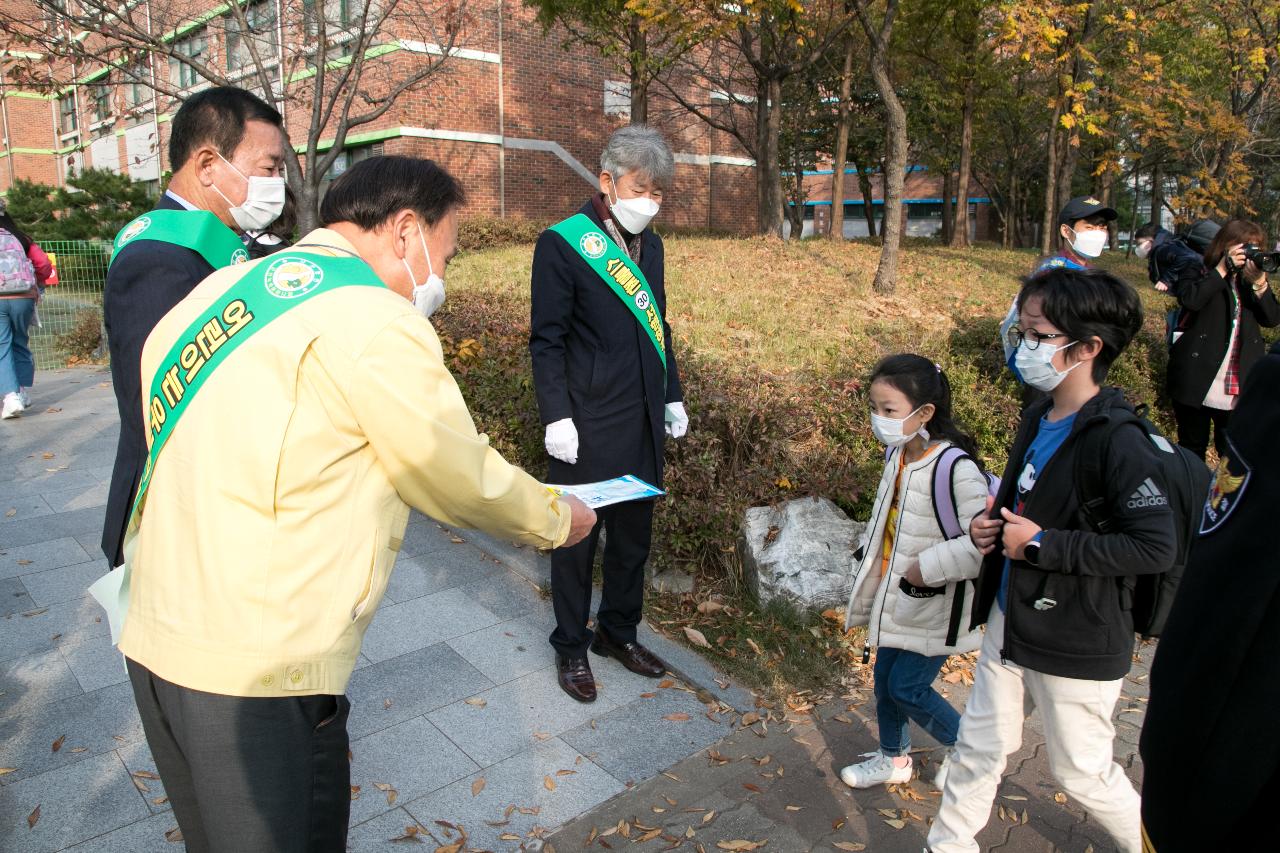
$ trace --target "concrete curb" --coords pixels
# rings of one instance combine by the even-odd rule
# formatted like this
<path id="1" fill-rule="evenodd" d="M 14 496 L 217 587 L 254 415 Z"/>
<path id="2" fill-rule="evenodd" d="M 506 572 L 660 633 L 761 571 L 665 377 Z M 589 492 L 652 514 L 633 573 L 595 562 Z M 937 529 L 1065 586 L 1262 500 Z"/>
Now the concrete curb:
<path id="1" fill-rule="evenodd" d="M 711 663 L 697 653 L 657 631 L 644 620 L 638 628 L 640 641 L 666 662 L 670 672 L 696 689 L 733 708 L 740 713 L 747 713 L 755 709 L 755 694 L 745 688 L 735 685 Z M 539 588 L 548 588 L 550 583 L 550 562 L 548 556 L 531 547 L 505 542 L 478 530 L 457 531 L 475 546 L 501 562 Z M 729 684 L 727 688 L 722 687 L 718 681 Z"/>

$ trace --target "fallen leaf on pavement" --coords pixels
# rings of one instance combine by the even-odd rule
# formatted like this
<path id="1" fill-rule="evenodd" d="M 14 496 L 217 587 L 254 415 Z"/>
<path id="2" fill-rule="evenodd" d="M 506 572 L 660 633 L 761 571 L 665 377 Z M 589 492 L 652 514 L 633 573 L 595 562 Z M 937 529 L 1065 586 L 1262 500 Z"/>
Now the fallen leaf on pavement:
<path id="1" fill-rule="evenodd" d="M 157 773 L 145 770 L 139 770 L 141 771 L 136 771 L 131 774 L 133 776 L 139 778 L 151 780 L 159 780 L 160 778 Z"/>
<path id="2" fill-rule="evenodd" d="M 484 708 L 487 704 L 487 700 L 479 697 L 474 697 L 464 700 L 466 704 L 479 708 Z"/>
<path id="3" fill-rule="evenodd" d="M 673 680 L 669 679 L 664 679 L 658 683 L 658 688 L 663 689 L 667 689 L 672 687 L 676 684 Z"/>
<path id="4" fill-rule="evenodd" d="M 159 806 L 163 805 L 169 801 L 169 797 L 165 796 L 154 798 L 150 801 L 154 805 Z"/>
<path id="5" fill-rule="evenodd" d="M 686 626 L 682 628 L 687 638 L 694 646 L 702 648 L 711 648 L 711 647 L 704 634 L 696 629 Z M 17 510 L 11 510 L 9 514 L 15 514 Z"/>
<path id="6" fill-rule="evenodd" d="M 549 776 L 544 776 L 543 786 L 546 790 L 551 791 L 556 791 L 556 784 L 554 780 Z"/>
<path id="7" fill-rule="evenodd" d="M 27 816 L 27 822 L 30 829 L 34 827 L 40 818 L 41 805 L 37 805 L 33 811 Z"/>
<path id="8" fill-rule="evenodd" d="M 424 843 L 419 836 L 420 831 L 418 825 L 410 825 L 405 827 L 402 835 L 389 840 L 394 843 L 398 842 L 402 843 L 407 842 L 412 842 L 421 844 Z"/>
<path id="9" fill-rule="evenodd" d="M 574 775 L 577 771 L 569 769 L 562 769 L 557 771 L 556 772 L 556 776 L 562 776 Z"/>
<path id="10" fill-rule="evenodd" d="M 10 508 L 5 512 L 5 516 L 10 518 L 16 516 L 17 512 L 16 508 Z M 692 630 L 687 628 L 685 630 L 687 631 Z M 705 644 L 705 638 L 704 641 Z"/>
<path id="11" fill-rule="evenodd" d="M 1054 794 L 1054 801 L 1060 804 L 1066 804 L 1068 797 L 1064 794 L 1066 793 L 1058 792 Z"/>
<path id="12" fill-rule="evenodd" d="M 752 783 L 744 783 L 743 786 L 746 789 L 755 793 L 761 793 L 762 789 Z"/>
<path id="13" fill-rule="evenodd" d="M 761 719 L 759 714 L 754 712 L 750 712 L 742 716 L 741 723 L 742 727 L 747 727 L 753 725 Z"/>
<path id="14" fill-rule="evenodd" d="M 664 716 L 663 719 L 671 721 L 688 721 L 691 717 L 686 713 L 678 712 L 670 714 Z"/>
<path id="15" fill-rule="evenodd" d="M 52 743 L 51 750 L 53 753 L 57 753 L 62 747 L 66 739 L 65 734 L 60 736 Z"/>
<path id="16" fill-rule="evenodd" d="M 704 815 L 702 819 L 702 822 L 704 825 L 712 821 L 716 817 L 716 812 L 713 810 Z"/>
<path id="17" fill-rule="evenodd" d="M 17 768 L 7 767 L 0 767 L 0 776 L 6 775 L 10 773 L 16 772 Z"/>
<path id="18" fill-rule="evenodd" d="M 803 809 L 802 807 L 793 805 L 788 805 L 784 808 L 788 811 L 793 811 L 797 812 Z"/>
<path id="19" fill-rule="evenodd" d="M 898 819 L 886 819 L 884 822 L 888 825 L 896 829 L 902 830 L 905 826 L 905 821 Z"/>
<path id="20" fill-rule="evenodd" d="M 857 853 L 857 851 L 866 851 L 866 845 L 861 843 L 840 841 L 842 842 L 836 842 L 832 845 L 835 849 L 843 851 L 850 851 L 850 853 Z"/>
<path id="21" fill-rule="evenodd" d="M 165 832 L 165 840 L 171 843 L 180 843 L 184 840 L 181 830 L 177 827 L 173 827 Z"/>
<path id="22" fill-rule="evenodd" d="M 534 738 L 541 741 L 548 739 L 552 737 L 549 733 L 536 731 L 532 734 Z"/>
<path id="23" fill-rule="evenodd" d="M 764 846 L 764 842 L 755 842 L 744 840 L 732 840 L 728 841 L 719 841 L 716 845 L 718 849 L 729 851 L 754 851 Z"/>

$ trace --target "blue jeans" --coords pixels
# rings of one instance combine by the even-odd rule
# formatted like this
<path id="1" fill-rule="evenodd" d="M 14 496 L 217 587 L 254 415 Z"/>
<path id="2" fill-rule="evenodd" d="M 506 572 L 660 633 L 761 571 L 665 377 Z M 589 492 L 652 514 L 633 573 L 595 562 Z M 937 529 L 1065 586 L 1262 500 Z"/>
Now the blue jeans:
<path id="1" fill-rule="evenodd" d="M 946 655 L 927 657 L 907 650 L 879 647 L 874 668 L 874 685 L 881 752 L 889 756 L 906 755 L 910 749 L 908 722 L 912 719 L 943 746 L 953 746 L 957 738 L 960 714 L 931 687 L 946 659 Z"/>
<path id="2" fill-rule="evenodd" d="M 35 306 L 35 298 L 0 298 L 0 397 L 18 391 L 20 387 L 30 387 L 34 380 L 34 362 L 28 346 L 29 336 L 28 332 Z"/>

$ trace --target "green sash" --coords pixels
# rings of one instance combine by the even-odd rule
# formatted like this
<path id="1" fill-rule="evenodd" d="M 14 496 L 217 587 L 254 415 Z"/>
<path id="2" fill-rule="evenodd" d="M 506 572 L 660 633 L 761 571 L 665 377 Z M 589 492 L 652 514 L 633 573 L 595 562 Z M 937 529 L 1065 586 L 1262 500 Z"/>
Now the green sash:
<path id="1" fill-rule="evenodd" d="M 215 269 L 248 261 L 248 254 L 241 239 L 212 213 L 204 210 L 154 210 L 135 219 L 123 228 L 115 238 L 111 262 L 127 244 L 139 240 L 156 240 L 175 244 L 196 251 Z"/>
<path id="2" fill-rule="evenodd" d="M 253 267 L 192 322 L 171 347 L 151 381 L 146 421 L 153 440 L 126 529 L 126 544 L 135 535 L 156 461 L 180 418 L 211 373 L 244 342 L 291 309 L 316 296 L 346 286 L 385 287 L 367 263 L 355 258 L 324 256 L 286 250 Z M 93 584 L 89 590 L 107 612 L 113 644 L 117 642 L 128 610 L 130 570 L 127 551 L 126 562 Z"/>
<path id="3" fill-rule="evenodd" d="M 560 235 L 610 288 L 631 312 L 644 331 L 660 357 L 665 371 L 667 365 L 663 322 L 651 290 L 642 272 L 623 249 L 605 235 L 587 215 L 579 213 L 555 225 L 550 229 Z"/>

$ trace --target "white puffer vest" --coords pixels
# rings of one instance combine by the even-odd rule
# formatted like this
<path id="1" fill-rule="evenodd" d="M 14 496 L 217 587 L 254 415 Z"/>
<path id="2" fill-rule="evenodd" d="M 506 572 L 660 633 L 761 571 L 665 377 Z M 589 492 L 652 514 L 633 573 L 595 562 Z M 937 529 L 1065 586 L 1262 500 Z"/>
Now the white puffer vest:
<path id="1" fill-rule="evenodd" d="M 967 535 L 947 541 L 935 514 L 933 494 L 934 468 L 950 441 L 931 442 L 930 454 L 903 468 L 898 523 L 887 572 L 881 579 L 885 532 L 902 450 L 896 448 L 886 462 L 861 551 L 863 559 L 854 562 L 855 576 L 847 608 L 846 627 L 868 625 L 867 646 L 882 646 L 912 651 L 927 656 L 958 654 L 978 649 L 981 640 L 978 630 L 969 630 L 974 596 L 973 585 L 967 582 L 978 576 L 983 557 Z M 952 473 L 955 502 L 961 528 L 967 531 L 973 518 L 986 510 L 987 480 L 972 458 L 958 459 Z M 904 573 L 917 564 L 927 587 L 945 587 L 945 593 L 921 599 L 907 595 L 899 585 Z M 945 644 L 954 600 L 957 594 L 965 595 L 955 645 Z"/>

